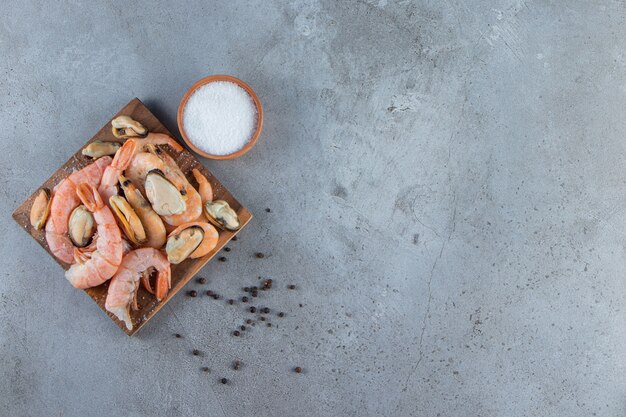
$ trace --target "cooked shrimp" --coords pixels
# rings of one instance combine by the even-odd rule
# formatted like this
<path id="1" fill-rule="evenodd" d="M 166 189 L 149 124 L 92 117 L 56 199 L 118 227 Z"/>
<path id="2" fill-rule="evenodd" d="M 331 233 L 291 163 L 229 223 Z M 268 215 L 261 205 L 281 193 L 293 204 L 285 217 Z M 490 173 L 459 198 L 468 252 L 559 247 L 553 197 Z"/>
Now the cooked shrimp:
<path id="1" fill-rule="evenodd" d="M 77 184 L 85 183 L 96 186 L 100 183 L 103 174 L 105 170 L 111 163 L 112 159 L 108 156 L 104 156 L 89 165 L 74 173 L 62 181 L 56 186 L 52 196 L 50 215 L 46 225 L 46 240 L 53 255 L 60 260 L 66 263 L 74 263 L 74 247 L 68 235 L 68 224 L 69 218 L 73 210 L 81 203 L 76 193 Z"/>
<path id="2" fill-rule="evenodd" d="M 166 238 L 166 231 L 163 222 L 159 216 L 152 208 L 149 202 L 143 196 L 137 187 L 129 180 L 120 174 L 119 179 L 120 185 L 124 191 L 127 200 L 134 210 L 138 217 L 139 217 L 147 235 L 147 242 L 143 245 L 157 249 L 161 248 L 165 244 Z"/>
<path id="3" fill-rule="evenodd" d="M 139 285 L 140 279 L 146 286 L 147 277 L 152 268 L 157 269 L 157 299 L 160 300 L 166 296 L 168 291 L 171 286 L 171 275 L 170 264 L 163 253 L 153 248 L 141 248 L 130 252 L 124 256 L 117 272 L 110 283 L 105 304 L 105 309 L 114 315 L 119 319 L 125 322 L 127 328 L 132 331 L 133 325 L 130 315 L 129 309 L 132 304 L 136 304 L 136 295 Z"/>
<path id="4" fill-rule="evenodd" d="M 147 144 L 142 148 L 149 151 L 137 153 L 131 162 L 126 172 L 126 176 L 141 189 L 149 172 L 153 170 L 158 170 L 162 172 L 167 180 L 171 182 L 180 192 L 186 208 L 182 213 L 162 216 L 163 219 L 167 224 L 175 226 L 198 219 L 202 213 L 202 199 L 198 193 L 189 182 L 184 174 L 171 156 L 164 152 L 160 152 L 153 144 Z"/>
<path id="5" fill-rule="evenodd" d="M 189 256 L 189 258 L 198 258 L 207 254 L 216 247 L 219 237 L 218 231 L 216 230 L 214 226 L 206 222 L 189 222 L 179 226 L 170 233 L 169 236 L 175 235 L 190 227 L 201 227 L 204 233 L 204 238 L 200 244 Z"/>
<path id="6" fill-rule="evenodd" d="M 182 213 L 178 214 L 163 216 L 164 221 L 171 225 L 176 226 L 193 221 L 199 218 L 202 213 L 202 200 L 198 192 L 189 182 L 172 157 L 165 153 L 162 153 L 158 155 L 162 160 L 164 164 L 164 172 L 167 179 L 171 181 L 180 190 L 186 205 L 186 209 Z"/>
<path id="7" fill-rule="evenodd" d="M 191 172 L 198 183 L 198 191 L 201 197 L 202 205 L 208 201 L 213 201 L 213 191 L 212 187 L 210 183 L 207 179 L 198 169 L 194 168 Z"/>
<path id="8" fill-rule="evenodd" d="M 105 170 L 100 184 L 97 190 L 108 206 L 110 197 L 118 194 L 118 190 L 117 186 L 119 177 L 123 171 L 127 168 L 136 152 L 138 146 L 134 140 L 127 140 L 121 148 L 117 150 L 112 162 Z"/>
<path id="9" fill-rule="evenodd" d="M 77 186 L 76 192 L 80 200 L 93 215 L 97 226 L 97 234 L 95 250 L 87 253 L 76 249 L 75 254 L 77 262 L 67 270 L 65 276 L 75 288 L 90 288 L 101 284 L 113 276 L 117 270 L 122 259 L 124 246 L 122 241 L 121 232 L 111 211 L 104 203 L 95 186 L 85 183 Z"/>

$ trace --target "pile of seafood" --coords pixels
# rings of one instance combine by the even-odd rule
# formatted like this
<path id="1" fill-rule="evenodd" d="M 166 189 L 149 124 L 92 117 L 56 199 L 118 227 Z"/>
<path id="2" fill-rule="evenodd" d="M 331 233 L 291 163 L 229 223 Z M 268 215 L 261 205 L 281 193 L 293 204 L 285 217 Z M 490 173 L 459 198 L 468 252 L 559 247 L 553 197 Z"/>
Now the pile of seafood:
<path id="1" fill-rule="evenodd" d="M 168 135 L 150 132 L 138 122 L 127 116 L 121 116 L 112 120 L 112 133 L 120 142 L 92 142 L 81 151 L 83 155 L 93 158 L 93 162 L 65 178 L 50 191 L 46 189 L 40 190 L 33 203 L 30 214 L 31 225 L 38 230 L 45 228 L 45 236 L 50 250 L 57 259 L 71 265 L 64 275 L 75 288 L 84 289 L 100 285 L 109 280 L 105 309 L 124 322 L 129 330 L 133 328 L 129 309 L 137 309 L 137 294 L 140 284 L 159 301 L 166 297 L 171 286 L 171 265 L 206 255 L 216 247 L 219 236 L 218 230 L 237 230 L 240 226 L 239 217 L 226 201 L 213 199 L 213 191 L 210 182 L 196 169 L 191 170 L 198 189 L 192 186 L 173 158 L 159 147 L 168 146 L 176 152 L 183 151 L 181 145 Z"/>

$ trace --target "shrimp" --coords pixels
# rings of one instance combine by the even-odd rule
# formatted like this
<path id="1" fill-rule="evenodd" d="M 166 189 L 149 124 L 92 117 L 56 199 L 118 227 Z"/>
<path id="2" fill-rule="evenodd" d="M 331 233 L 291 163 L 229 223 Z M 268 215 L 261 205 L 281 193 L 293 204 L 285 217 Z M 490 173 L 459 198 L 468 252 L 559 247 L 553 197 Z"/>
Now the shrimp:
<path id="1" fill-rule="evenodd" d="M 129 179 L 143 192 L 143 183 L 148 172 L 153 169 L 159 169 L 164 172 L 163 160 L 156 154 L 162 151 L 155 146 L 160 145 L 168 145 L 177 152 L 181 152 L 183 148 L 176 140 L 169 136 L 161 133 L 150 133 L 147 137 L 142 139 L 138 138 L 128 139 L 138 144 L 135 153 L 126 171 L 125 176 Z"/>
<path id="2" fill-rule="evenodd" d="M 207 254 L 216 247 L 219 238 L 219 234 L 215 227 L 209 223 L 205 222 L 188 222 L 190 223 L 185 223 L 179 226 L 171 232 L 169 236 L 176 235 L 186 229 L 192 227 L 201 227 L 204 233 L 204 237 L 200 245 L 188 257 L 193 259 L 201 257 Z"/>
<path id="3" fill-rule="evenodd" d="M 118 179 L 122 172 L 127 168 L 136 152 L 138 146 L 134 140 L 127 140 L 121 148 L 117 150 L 112 162 L 105 170 L 100 184 L 98 190 L 103 200 L 109 205 L 110 197 L 118 194 L 118 189 L 117 187 Z"/>
<path id="4" fill-rule="evenodd" d="M 145 285 L 152 267 L 157 270 L 157 287 L 156 296 L 159 301 L 165 297 L 171 285 L 171 273 L 170 264 L 163 253 L 153 248 L 141 248 L 132 251 L 124 256 L 117 272 L 110 283 L 105 304 L 105 309 L 114 315 L 119 319 L 125 322 L 127 329 L 132 330 L 133 325 L 129 310 L 131 305 L 136 306 L 136 295 L 139 285 L 140 280 Z"/>
<path id="5" fill-rule="evenodd" d="M 152 208 L 149 202 L 143 196 L 139 190 L 132 182 L 122 175 L 119 175 L 119 182 L 129 203 L 133 208 L 140 220 L 146 232 L 147 238 L 146 246 L 158 249 L 164 245 L 166 240 L 166 231 L 163 222 L 159 216 Z"/>
<path id="6" fill-rule="evenodd" d="M 162 172 L 167 180 L 171 182 L 180 192 L 186 208 L 182 213 L 162 216 L 163 220 L 169 225 L 176 226 L 198 219 L 202 213 L 202 200 L 198 192 L 189 182 L 184 174 L 171 156 L 164 152 L 162 152 L 151 143 L 142 146 L 148 152 L 141 152 L 135 155 L 126 172 L 128 178 L 133 182 L 142 188 L 148 173 L 153 170 L 158 170 Z"/>
<path id="7" fill-rule="evenodd" d="M 213 191 L 212 187 L 210 183 L 207 179 L 198 169 L 194 168 L 191 172 L 198 183 L 198 191 L 201 197 L 202 202 L 203 206 L 207 201 L 213 201 Z"/>
<path id="8" fill-rule="evenodd" d="M 196 189 L 191 185 L 172 157 L 164 153 L 158 155 L 163 162 L 165 168 L 163 171 L 167 179 L 169 180 L 180 190 L 186 205 L 186 209 L 182 213 L 163 216 L 164 221 L 170 225 L 176 226 L 196 220 L 202 215 L 202 200 L 200 195 Z"/>
<path id="9" fill-rule="evenodd" d="M 86 253 L 76 248 L 74 252 L 77 263 L 73 264 L 66 272 L 65 276 L 72 285 L 77 288 L 90 288 L 101 284 L 113 276 L 121 263 L 124 247 L 120 230 L 110 209 L 104 203 L 95 186 L 85 183 L 77 186 L 76 192 L 80 200 L 93 215 L 97 226 L 97 236 L 95 250 Z"/>
<path id="10" fill-rule="evenodd" d="M 53 255 L 58 259 L 66 263 L 70 264 L 74 262 L 74 247 L 68 235 L 68 223 L 71 212 L 81 203 L 76 193 L 77 184 L 85 183 L 96 186 L 100 183 L 103 173 L 111 163 L 112 159 L 108 155 L 98 159 L 94 162 L 69 176 L 58 184 L 53 192 L 49 218 L 46 224 L 46 240 Z"/>

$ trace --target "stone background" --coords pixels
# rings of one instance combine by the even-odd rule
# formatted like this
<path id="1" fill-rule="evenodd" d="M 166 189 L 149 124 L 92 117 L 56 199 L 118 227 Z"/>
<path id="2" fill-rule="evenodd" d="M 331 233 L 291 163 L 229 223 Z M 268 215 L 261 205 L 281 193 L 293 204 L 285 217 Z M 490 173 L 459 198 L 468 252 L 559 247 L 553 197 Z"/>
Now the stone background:
<path id="1" fill-rule="evenodd" d="M 0 249 L 0 415 L 17 416 L 622 416 L 626 413 L 624 363 L 619 357 L 626 351 L 625 218 L 626 4 L 615 1 L 217 1 L 61 2 L 4 0 L 0 7 L 0 228 L 4 233 Z M 271 329 L 256 327 L 239 339 L 229 334 L 247 315 L 224 302 L 178 295 L 136 337 L 128 338 L 82 293 L 71 288 L 52 259 L 11 220 L 10 213 L 132 97 L 139 97 L 175 132 L 177 106 L 185 90 L 199 77 L 222 72 L 243 78 L 258 92 L 266 110 L 264 134 L 253 151 L 235 161 L 203 161 L 256 216 L 228 255 L 228 263 L 210 262 L 202 272 L 211 288 L 227 298 L 239 295 L 241 286 L 257 283 L 257 276 L 272 277 L 276 287 L 256 303 L 288 314 Z M 245 362 L 239 373 L 228 368 L 235 357 Z M 300 376 L 290 370 L 299 364 L 306 371 Z M 258 250 L 268 255 L 260 261 L 252 256 Z M 232 380 L 226 387 L 217 382 L 222 376 Z M 201 358 L 190 355 L 193 348 L 203 351 Z"/>

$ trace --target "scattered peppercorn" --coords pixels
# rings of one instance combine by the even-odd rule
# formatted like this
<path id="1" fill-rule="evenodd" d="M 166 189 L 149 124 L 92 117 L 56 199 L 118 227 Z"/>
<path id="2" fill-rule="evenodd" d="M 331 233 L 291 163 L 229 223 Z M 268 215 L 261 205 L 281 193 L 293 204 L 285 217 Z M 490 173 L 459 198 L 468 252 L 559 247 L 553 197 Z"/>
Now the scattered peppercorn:
<path id="1" fill-rule="evenodd" d="M 241 331 L 245 331 L 246 329 L 247 328 L 243 325 L 241 325 L 240 328 Z"/>
<path id="2" fill-rule="evenodd" d="M 228 302 L 228 304 L 232 305 L 233 303 L 234 305 L 234 300 L 233 299 L 229 299 Z"/>
<path id="3" fill-rule="evenodd" d="M 221 262 L 223 262 L 227 261 L 227 258 L 223 256 L 221 257 L 220 257 L 217 259 Z"/>
<path id="4" fill-rule="evenodd" d="M 229 247 L 225 247 L 224 250 L 226 252 L 230 252 L 231 250 L 231 248 Z"/>
<path id="5" fill-rule="evenodd" d="M 302 373 L 302 368 L 298 366 L 299 367 L 295 367 L 294 369 L 294 372 L 298 373 Z"/>
<path id="6" fill-rule="evenodd" d="M 252 320 L 251 319 L 247 319 L 246 322 L 246 324 L 251 324 L 252 322 Z"/>
<path id="7" fill-rule="evenodd" d="M 252 297 L 256 297 L 258 296 L 258 292 L 257 290 L 253 290 L 251 293 Z"/>
<path id="8" fill-rule="evenodd" d="M 241 298 L 241 300 L 243 303 L 247 303 L 248 302 L 248 298 L 245 296 Z"/>
<path id="9" fill-rule="evenodd" d="M 248 287 L 244 287 L 243 290 L 245 292 L 250 292 L 250 288 Z"/>
<path id="10" fill-rule="evenodd" d="M 228 383 L 228 379 L 226 378 L 221 378 L 220 382 L 223 384 L 227 384 Z"/>
<path id="11" fill-rule="evenodd" d="M 260 311 L 264 314 L 266 314 L 270 313 L 270 309 L 267 307 L 264 308 Z"/>
<path id="12" fill-rule="evenodd" d="M 240 336 L 240 332 L 237 330 L 236 330 L 232 332 L 233 336 Z"/>
<path id="13" fill-rule="evenodd" d="M 251 286 L 251 291 L 257 291 L 258 289 L 258 287 L 257 286 L 253 286 L 252 288 Z"/>
<path id="14" fill-rule="evenodd" d="M 257 252 L 256 254 L 255 252 L 255 256 L 258 258 L 264 258 L 265 255 L 262 253 L 261 252 Z"/>
<path id="15" fill-rule="evenodd" d="M 197 296 L 197 292 L 194 290 L 192 290 L 188 292 L 188 295 L 192 297 L 196 297 Z"/>
<path id="16" fill-rule="evenodd" d="M 216 300 L 220 299 L 220 295 L 219 294 L 215 294 L 214 293 L 213 298 Z"/>
<path id="17" fill-rule="evenodd" d="M 200 284 L 204 284 L 206 283 L 206 279 L 203 277 L 201 277 L 197 279 L 197 282 Z"/>
<path id="18" fill-rule="evenodd" d="M 207 296 L 213 296 L 214 294 L 215 293 L 211 290 L 207 290 L 206 293 Z"/>
<path id="19" fill-rule="evenodd" d="M 262 316 L 260 317 L 259 318 L 260 321 L 265 321 L 266 319 L 266 318 Z"/>
<path id="20" fill-rule="evenodd" d="M 175 335 L 176 338 L 182 338 L 182 335 L 181 335 L 177 333 Z"/>
<path id="21" fill-rule="evenodd" d="M 195 348 L 192 352 L 193 355 L 196 356 L 200 355 L 200 351 L 196 349 Z"/>
<path id="22" fill-rule="evenodd" d="M 265 289 L 269 289 L 271 288 L 273 283 L 272 279 L 267 279 L 263 281 L 263 288 Z"/>
<path id="23" fill-rule="evenodd" d="M 303 304 L 301 303 L 300 302 L 299 307 L 303 307 Z"/>
<path id="24" fill-rule="evenodd" d="M 265 212 L 269 212 L 267 213 L 271 212 L 271 209 L 269 208 L 264 209 L 267 211 Z"/>
<path id="25" fill-rule="evenodd" d="M 256 307 L 252 306 L 249 308 L 250 313 L 255 313 L 256 311 Z"/>
<path id="26" fill-rule="evenodd" d="M 282 318 L 283 316 L 284 318 L 285 313 L 284 312 L 280 312 L 279 311 L 278 316 Z"/>
<path id="27" fill-rule="evenodd" d="M 267 327 L 272 327 L 272 323 L 268 322 L 267 325 Z"/>
<path id="28" fill-rule="evenodd" d="M 235 360 L 234 362 L 233 360 L 233 369 L 235 370 L 239 370 L 241 366 L 241 362 L 239 360 Z"/>
<path id="29" fill-rule="evenodd" d="M 238 239 L 238 237 L 237 236 L 233 236 L 232 240 L 235 241 L 239 240 Z"/>
<path id="30" fill-rule="evenodd" d="M 209 372 L 209 368 L 207 367 L 203 367 L 201 368 L 203 372 Z"/>
<path id="31" fill-rule="evenodd" d="M 290 290 L 294 290 L 296 287 L 294 284 L 290 284 L 288 287 Z"/>

